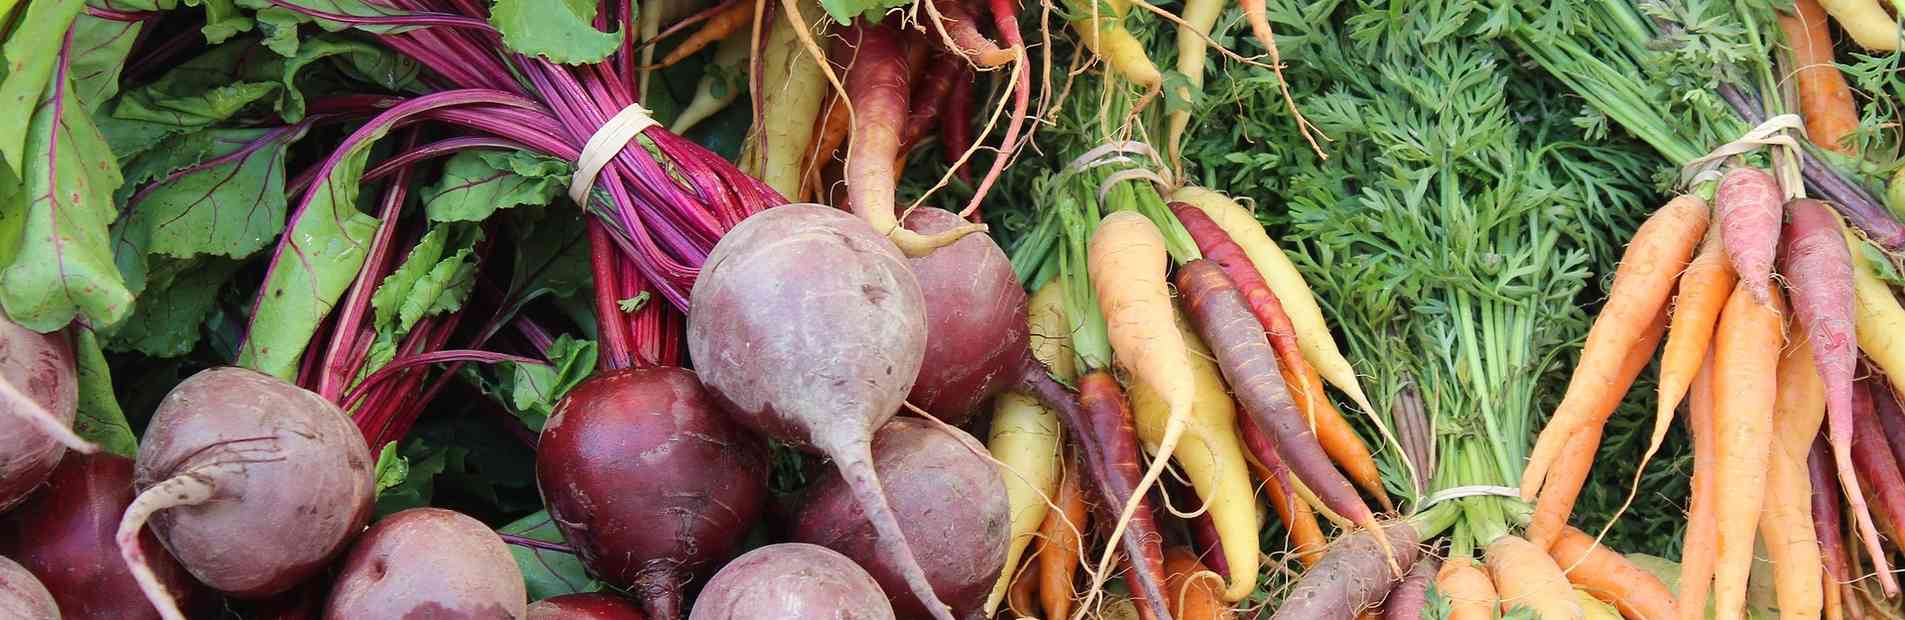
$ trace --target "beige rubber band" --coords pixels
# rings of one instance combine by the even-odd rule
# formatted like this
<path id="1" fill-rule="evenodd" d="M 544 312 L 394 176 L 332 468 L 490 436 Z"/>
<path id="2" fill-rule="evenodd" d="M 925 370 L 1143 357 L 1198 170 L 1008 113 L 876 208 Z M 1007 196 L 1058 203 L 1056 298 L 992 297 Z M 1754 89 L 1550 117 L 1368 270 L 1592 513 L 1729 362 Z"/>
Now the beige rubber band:
<path id="1" fill-rule="evenodd" d="M 1683 166 L 1680 179 L 1684 185 L 1692 186 L 1719 177 L 1718 168 L 1725 159 L 1764 148 L 1773 148 L 1775 159 L 1793 158 L 1800 146 L 1790 132 L 1804 133 L 1803 121 L 1798 114 L 1782 114 L 1768 119 L 1739 138 L 1721 146 Z M 1788 199 L 1803 197 L 1803 177 L 1796 165 L 1774 165 L 1773 171 Z"/>
<path id="2" fill-rule="evenodd" d="M 1421 501 L 1414 509 L 1418 512 L 1432 506 L 1445 501 L 1467 497 L 1484 496 L 1510 497 L 1520 500 L 1520 490 L 1516 487 L 1485 485 L 1470 485 L 1449 488 L 1438 492 Z"/>
<path id="3" fill-rule="evenodd" d="M 658 122 L 652 118 L 650 112 L 638 104 L 631 104 L 606 121 L 586 142 L 577 159 L 568 194 L 577 204 L 586 206 L 589 193 L 600 171 L 636 136 L 649 127 L 658 126 Z"/>

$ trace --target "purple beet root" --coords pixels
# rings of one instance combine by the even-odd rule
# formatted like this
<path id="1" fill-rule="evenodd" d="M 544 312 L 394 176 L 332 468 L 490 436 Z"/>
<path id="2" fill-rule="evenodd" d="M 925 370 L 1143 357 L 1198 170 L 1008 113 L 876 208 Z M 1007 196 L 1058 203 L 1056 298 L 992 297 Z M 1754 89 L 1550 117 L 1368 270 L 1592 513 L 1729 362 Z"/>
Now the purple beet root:
<path id="1" fill-rule="evenodd" d="M 0 555 L 0 617 L 18 620 L 60 620 L 61 614 L 54 598 L 34 575 L 19 564 Z"/>
<path id="2" fill-rule="evenodd" d="M 552 597 L 535 602 L 528 607 L 526 620 L 644 620 L 644 616 L 635 605 L 620 597 L 601 593 L 578 593 Z"/>
<path id="3" fill-rule="evenodd" d="M 752 620 L 764 618 L 787 620 L 894 620 L 894 615 L 880 586 L 859 566 L 837 552 L 811 544 L 783 543 L 759 548 L 744 554 L 723 568 L 709 582 L 697 598 L 690 620 Z"/>
<path id="4" fill-rule="evenodd" d="M 547 421 L 538 444 L 536 476 L 550 515 L 592 573 L 611 584 L 635 590 L 649 616 L 658 620 L 678 620 L 682 615 L 682 590 L 695 579 L 707 575 L 737 553 L 748 529 L 760 518 L 768 492 L 765 446 L 722 413 L 690 370 L 666 368 L 608 370 L 572 389 Z"/>
<path id="5" fill-rule="evenodd" d="M 1028 339 L 1025 311 L 1026 296 L 1005 252 L 986 234 L 970 234 L 927 255 L 907 259 L 924 295 L 927 324 L 927 341 L 922 367 L 907 400 L 949 424 L 962 425 L 987 399 L 1019 382 Z M 914 209 L 904 221 L 905 227 L 927 235 L 946 231 L 969 223 L 951 212 L 934 208 Z"/>
<path id="6" fill-rule="evenodd" d="M 328 620 L 365 620 L 427 618 L 515 619 L 526 616 L 526 588 L 521 571 L 500 537 L 483 523 L 455 511 L 426 507 L 402 511 L 379 520 L 359 539 L 344 562 L 324 608 Z"/>
<path id="7" fill-rule="evenodd" d="M 0 316 L 0 513 L 16 505 L 41 484 L 55 467 L 68 446 L 90 451 L 92 446 L 71 432 L 77 408 L 77 379 L 74 354 L 63 334 L 39 334 Z"/>
<path id="8" fill-rule="evenodd" d="M 85 454 L 68 454 L 47 480 L 44 487 L 0 520 L 0 554 L 14 559 L 34 573 L 58 601 L 64 620 L 143 620 L 160 618 L 160 612 L 147 601 L 121 555 L 114 536 L 121 516 L 132 501 L 133 460 L 107 453 Z M 189 609 L 202 598 L 202 589 L 148 530 L 140 535 L 140 546 L 153 572 L 171 595 Z"/>

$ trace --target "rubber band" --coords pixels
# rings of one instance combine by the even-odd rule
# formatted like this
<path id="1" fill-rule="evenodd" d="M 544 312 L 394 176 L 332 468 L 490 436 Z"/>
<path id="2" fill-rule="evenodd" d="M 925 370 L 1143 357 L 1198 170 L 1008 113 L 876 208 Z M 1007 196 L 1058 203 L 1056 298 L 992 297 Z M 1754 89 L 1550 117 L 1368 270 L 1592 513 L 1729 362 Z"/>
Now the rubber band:
<path id="1" fill-rule="evenodd" d="M 1101 184 L 1097 192 L 1098 200 L 1103 203 L 1107 194 L 1119 182 L 1138 179 L 1148 180 L 1160 186 L 1169 187 L 1170 183 L 1166 179 L 1155 172 L 1142 168 L 1133 168 L 1120 171 L 1107 176 Z"/>
<path id="2" fill-rule="evenodd" d="M 1419 512 L 1441 502 L 1465 497 L 1492 496 L 1520 498 L 1520 490 L 1515 487 L 1488 485 L 1469 485 L 1449 488 L 1438 492 L 1426 498 L 1418 504 L 1415 510 Z"/>
<path id="3" fill-rule="evenodd" d="M 1682 167 L 1681 178 L 1683 185 L 1689 186 L 1719 178 L 1718 168 L 1725 159 L 1765 148 L 1774 148 L 1774 159 L 1793 158 L 1801 146 L 1791 133 L 1795 131 L 1804 134 L 1803 121 L 1799 115 L 1789 113 L 1771 117 L 1733 141 L 1720 146 L 1705 155 L 1691 161 Z M 1796 165 L 1774 165 L 1773 171 L 1787 199 L 1802 197 L 1804 178 Z"/>
<path id="4" fill-rule="evenodd" d="M 1157 152 L 1148 144 L 1138 141 L 1118 141 L 1100 145 L 1089 150 L 1077 157 L 1063 169 L 1062 175 L 1072 174 L 1116 160 L 1131 161 L 1129 157 L 1122 157 L 1122 154 L 1135 154 L 1156 159 Z"/>
<path id="5" fill-rule="evenodd" d="M 631 104 L 606 121 L 586 142 L 577 159 L 568 194 L 577 204 L 586 206 L 588 195 L 600 171 L 636 136 L 648 128 L 659 124 L 641 104 Z"/>

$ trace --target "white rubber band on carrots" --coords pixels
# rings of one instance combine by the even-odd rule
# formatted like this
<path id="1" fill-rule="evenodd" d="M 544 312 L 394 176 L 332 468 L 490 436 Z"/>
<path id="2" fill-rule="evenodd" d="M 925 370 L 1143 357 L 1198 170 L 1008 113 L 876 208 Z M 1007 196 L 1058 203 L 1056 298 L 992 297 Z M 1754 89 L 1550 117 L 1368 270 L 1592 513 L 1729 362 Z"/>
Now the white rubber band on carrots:
<path id="1" fill-rule="evenodd" d="M 1719 173 L 1718 168 L 1725 159 L 1764 148 L 1775 147 L 1783 150 L 1786 157 L 1794 157 L 1800 147 L 1797 141 L 1789 132 L 1805 133 L 1803 121 L 1799 115 L 1788 113 L 1772 117 L 1744 134 L 1739 138 L 1716 148 L 1707 154 L 1688 162 L 1681 170 L 1682 185 L 1690 186 L 1709 180 L 1717 180 Z M 1803 197 L 1803 178 L 1797 166 L 1785 166 L 1775 165 L 1773 171 L 1788 199 Z M 1781 151 L 1775 149 L 1775 158 L 1781 156 Z"/>
<path id="2" fill-rule="evenodd" d="M 586 206 L 589 193 L 600 171 L 637 135 L 648 128 L 660 125 L 641 104 L 631 104 L 606 121 L 586 142 L 577 159 L 568 194 L 579 205 Z"/>
<path id="3" fill-rule="evenodd" d="M 1515 487 L 1488 485 L 1469 485 L 1448 488 L 1431 495 L 1420 502 L 1414 509 L 1418 512 L 1445 501 L 1467 497 L 1486 496 L 1494 496 L 1520 498 L 1520 489 Z"/>
<path id="4" fill-rule="evenodd" d="M 1147 144 L 1137 141 L 1119 141 L 1106 143 L 1093 148 L 1078 156 L 1062 169 L 1062 175 L 1068 175 L 1099 166 L 1116 163 L 1138 163 L 1123 154 L 1134 154 L 1157 159 L 1157 152 Z"/>

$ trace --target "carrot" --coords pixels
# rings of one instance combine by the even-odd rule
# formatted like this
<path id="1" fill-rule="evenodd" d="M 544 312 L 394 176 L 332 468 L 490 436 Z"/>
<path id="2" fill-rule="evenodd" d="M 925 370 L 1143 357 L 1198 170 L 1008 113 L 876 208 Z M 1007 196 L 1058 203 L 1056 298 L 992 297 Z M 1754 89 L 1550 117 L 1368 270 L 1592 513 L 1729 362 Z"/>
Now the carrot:
<path id="1" fill-rule="evenodd" d="M 1890 448 L 1895 459 L 1905 468 L 1905 412 L 1901 411 L 1895 392 L 1883 385 L 1875 382 L 1875 409 L 1884 433 L 1886 443 Z"/>
<path id="2" fill-rule="evenodd" d="M 956 78 L 948 95 L 949 100 L 945 118 L 939 126 L 942 145 L 941 151 L 942 161 L 951 166 L 957 166 L 954 173 L 963 180 L 970 180 L 970 170 L 958 161 L 972 147 L 973 141 L 970 113 L 972 103 L 973 81 L 962 65 L 960 76 Z"/>
<path id="3" fill-rule="evenodd" d="M 732 69 L 739 69 L 748 57 L 748 38 L 742 33 L 735 33 L 721 41 L 710 64 L 726 69 L 705 71 L 698 81 L 695 95 L 670 125 L 669 130 L 674 133 L 681 134 L 725 108 L 737 98 L 743 89 L 739 81 L 731 79 Z"/>
<path id="4" fill-rule="evenodd" d="M 1503 535 L 1486 546 L 1486 563 L 1493 581 L 1499 593 L 1503 613 L 1518 607 L 1531 608 L 1540 620 L 1580 620 L 1585 615 L 1582 607 L 1574 598 L 1574 590 L 1558 565 L 1544 550 L 1529 541 L 1513 535 Z"/>
<path id="5" fill-rule="evenodd" d="M 925 0 L 924 4 L 936 10 L 942 18 L 937 21 L 951 41 L 952 47 L 950 51 L 964 60 L 984 68 L 998 67 L 1011 62 L 1016 56 L 1015 51 L 1004 48 L 981 33 L 978 28 L 979 20 L 965 3 L 966 0 L 952 0 L 942 3 L 935 0 Z"/>
<path id="6" fill-rule="evenodd" d="M 1548 470 L 1562 454 L 1572 435 L 1603 423 L 1612 410 L 1598 407 L 1605 399 L 1604 389 L 1613 384 L 1621 362 L 1666 301 L 1680 272 L 1687 264 L 1702 232 L 1707 229 L 1707 209 L 1699 198 L 1687 194 L 1674 199 L 1650 216 L 1639 228 L 1624 253 L 1604 307 L 1595 320 L 1562 401 L 1538 437 L 1520 481 L 1522 498 L 1532 500 L 1543 485 Z"/>
<path id="7" fill-rule="evenodd" d="M 1900 51 L 1902 42 L 1900 30 L 1896 22 L 1877 0 L 1819 0 L 1820 6 L 1840 23 L 1842 29 L 1860 46 L 1873 51 Z"/>
<path id="8" fill-rule="evenodd" d="M 1381 619 L 1386 620 L 1418 620 L 1424 616 L 1427 600 L 1427 592 L 1439 565 L 1435 557 L 1426 555 L 1416 562 L 1400 584 L 1391 591 L 1383 602 Z"/>
<path id="9" fill-rule="evenodd" d="M 1850 89 L 1844 76 L 1835 64 L 1826 15 L 1817 0 L 1794 0 L 1794 14 L 1779 13 L 1778 20 L 1791 51 L 1798 94 L 1798 107 L 1805 124 L 1807 137 L 1822 148 L 1847 155 L 1855 154 L 1843 139 L 1859 127 L 1859 114 Z"/>
<path id="10" fill-rule="evenodd" d="M 1200 334 L 1210 342 L 1219 366 L 1249 416 L 1274 439 L 1277 453 L 1296 478 L 1315 491 L 1326 506 L 1366 529 L 1376 525 L 1374 513 L 1361 500 L 1350 483 L 1330 463 L 1312 431 L 1294 405 L 1277 371 L 1278 365 L 1261 328 L 1236 288 L 1226 279 L 1220 267 L 1206 259 L 1196 259 L 1180 267 L 1176 285 Z M 1399 577 L 1402 572 L 1399 563 L 1391 567 Z"/>
<path id="11" fill-rule="evenodd" d="M 985 230 L 984 224 L 969 224 L 931 235 L 923 235 L 900 226 L 895 209 L 898 171 L 893 166 L 898 157 L 910 100 L 909 69 L 899 30 L 887 24 L 859 22 L 848 28 L 843 40 L 851 42 L 851 61 L 846 72 L 847 96 L 852 105 L 852 126 L 845 170 L 849 203 L 853 211 L 889 239 L 908 257 L 919 257 L 971 233 Z"/>
<path id="12" fill-rule="evenodd" d="M 1041 551 L 1035 558 L 1038 574 L 1038 590 L 1041 606 L 1048 618 L 1068 618 L 1073 600 L 1073 577 L 1083 552 L 1082 539 L 1089 517 L 1085 495 L 1080 477 L 1083 473 L 1073 459 L 1068 461 L 1069 466 L 1061 473 L 1059 488 L 1053 499 L 1057 509 L 1048 513 L 1040 528 Z"/>
<path id="13" fill-rule="evenodd" d="M 1737 279 L 1725 257 L 1717 223 L 1713 222 L 1698 252 L 1679 278 L 1677 295 L 1673 300 L 1673 312 L 1659 368 L 1658 393 L 1655 424 L 1648 446 L 1636 472 L 1636 481 L 1664 440 L 1679 405 L 1706 357 L 1718 317 Z"/>
<path id="14" fill-rule="evenodd" d="M 812 144 L 814 125 L 810 121 L 818 116 L 821 104 L 827 92 L 827 82 L 822 66 L 802 47 L 800 30 L 792 19 L 769 19 L 768 31 L 762 44 L 759 71 L 763 74 L 750 78 L 761 93 L 755 97 L 757 122 L 751 130 L 739 160 L 741 169 L 758 178 L 784 196 L 792 196 L 799 192 L 802 155 Z M 816 37 L 827 35 L 824 21 L 818 25 L 802 25 L 815 29 L 805 34 Z M 818 10 L 818 5 L 810 0 L 797 0 L 803 9 Z"/>
<path id="15" fill-rule="evenodd" d="M 1767 465 L 1771 451 L 1779 353 L 1783 344 L 1783 304 L 1776 294 L 1764 305 L 1753 293 L 1751 282 L 1743 277 L 1723 310 L 1714 344 L 1713 405 L 1716 457 L 1715 494 L 1720 500 L 1716 516 L 1714 592 L 1716 616 L 1722 618 L 1743 618 L 1747 580 L 1753 560 L 1755 530 L 1767 491 Z"/>
<path id="16" fill-rule="evenodd" d="M 1147 601 L 1163 601 L 1162 537 L 1143 486 L 1139 481 L 1143 474 L 1131 411 L 1115 379 L 1106 370 L 1093 370 L 1079 378 L 1079 406 L 1087 413 L 1083 429 L 1092 436 L 1080 439 L 1079 445 L 1087 447 L 1087 474 L 1099 482 L 1097 507 L 1103 522 L 1124 523 L 1124 530 L 1115 529 L 1107 537 L 1117 545 L 1107 545 L 1107 556 L 1114 547 L 1120 548 L 1137 569 L 1129 576 L 1137 583 L 1136 594 Z M 1096 574 L 1106 574 L 1109 562 L 1102 558 Z M 1090 462 L 1092 449 L 1099 451 L 1095 473 Z"/>
<path id="17" fill-rule="evenodd" d="M 1218 576 L 1228 580 L 1230 573 L 1224 555 L 1224 548 L 1216 526 L 1209 510 L 1204 510 L 1185 520 L 1190 536 L 1190 547 L 1197 552 L 1197 559 Z M 1173 501 L 1177 506 L 1199 506 L 1193 491 L 1180 484 L 1171 486 Z M 1260 507 L 1255 503 L 1254 496 L 1249 504 L 1253 528 L 1258 525 L 1256 520 Z"/>
<path id="18" fill-rule="evenodd" d="M 1209 34 L 1225 7 L 1225 0 L 1186 0 L 1181 12 L 1177 35 L 1177 68 L 1188 86 L 1180 89 L 1183 99 L 1190 100 L 1192 89 L 1201 89 L 1207 60 L 1206 48 Z M 1166 142 L 1166 152 L 1176 170 L 1182 171 L 1181 140 L 1190 120 L 1191 111 L 1187 107 L 1169 114 Z"/>
<path id="19" fill-rule="evenodd" d="M 753 4 L 746 2 L 731 2 L 709 17 L 701 28 L 683 40 L 652 68 L 663 68 L 671 66 L 697 53 L 716 42 L 729 38 L 751 24 L 753 19 Z"/>
<path id="20" fill-rule="evenodd" d="M 1451 604 L 1447 620 L 1493 620 L 1499 600 L 1493 581 L 1467 556 L 1449 558 L 1442 565 L 1436 576 L 1436 590 Z"/>
<path id="21" fill-rule="evenodd" d="M 1779 242 L 1782 201 L 1778 182 L 1771 174 L 1759 168 L 1740 167 L 1729 170 L 1719 183 L 1714 200 L 1716 214 L 1720 221 L 1724 250 L 1737 275 L 1758 302 L 1767 303 L 1775 254 Z"/>
<path id="22" fill-rule="evenodd" d="M 1034 599 L 1038 595 L 1039 579 L 1036 559 L 1043 556 L 1045 543 L 1041 540 L 1035 544 L 1035 549 L 1025 564 L 1012 573 L 1012 581 L 1006 598 L 1008 611 L 1014 618 L 1038 617 L 1040 609 Z"/>
<path id="23" fill-rule="evenodd" d="M 1240 434 L 1247 449 L 1247 456 L 1255 473 L 1262 482 L 1266 500 L 1277 513 L 1287 532 L 1289 549 L 1304 566 L 1312 566 L 1320 559 L 1327 543 L 1314 513 L 1308 505 L 1286 489 L 1287 473 L 1268 441 L 1249 419 L 1240 420 Z"/>
<path id="24" fill-rule="evenodd" d="M 1886 524 L 1894 534 L 1905 531 L 1898 519 L 1905 518 L 1905 474 L 1901 474 L 1900 467 L 1885 439 L 1884 432 L 1877 418 L 1876 401 L 1891 398 L 1889 391 L 1874 378 L 1862 382 L 1855 395 L 1855 427 L 1853 445 L 1853 460 L 1861 478 L 1870 482 L 1871 493 L 1878 502 L 1874 512 L 1878 516 L 1878 509 L 1882 508 Z"/>
<path id="25" fill-rule="evenodd" d="M 1623 617 L 1635 620 L 1664 620 L 1678 617 L 1673 595 L 1661 581 L 1651 573 L 1629 561 L 1626 557 L 1599 544 L 1594 537 L 1571 527 L 1566 528 L 1549 552 L 1555 563 L 1565 571 L 1569 581 L 1599 599 L 1615 606 Z"/>
<path id="26" fill-rule="evenodd" d="M 1070 0 L 1069 7 L 1077 17 L 1069 22 L 1081 41 L 1094 55 L 1103 60 L 1112 71 L 1148 92 L 1154 92 L 1162 86 L 1163 74 L 1146 53 L 1144 45 L 1122 24 L 1129 7 L 1129 0 L 1106 0 L 1102 2 L 1091 0 Z"/>
<path id="27" fill-rule="evenodd" d="M 1817 437 L 1826 412 L 1824 385 L 1813 359 L 1811 347 L 1796 343 L 1786 347 L 1778 369 L 1774 443 L 1769 461 L 1767 501 L 1759 519 L 1760 534 L 1774 573 L 1776 599 L 1784 617 L 1819 618 L 1825 605 L 1821 552 L 1811 512 L 1812 493 L 1807 461 L 1813 439 Z"/>
<path id="28" fill-rule="evenodd" d="M 1389 567 L 1398 562 L 1413 565 L 1420 553 L 1418 533 L 1426 528 L 1409 520 L 1390 521 L 1379 528 L 1364 529 L 1338 538 L 1320 561 L 1304 573 L 1272 616 L 1272 620 L 1288 620 L 1318 618 L 1347 618 L 1377 605 L 1401 577 Z"/>
<path id="29" fill-rule="evenodd" d="M 1229 606 L 1224 595 L 1223 580 L 1198 561 L 1195 553 L 1183 547 L 1173 547 L 1165 552 L 1165 569 L 1167 576 L 1167 607 L 1174 618 L 1181 620 L 1222 620 L 1235 618 L 1236 614 Z"/>
<path id="30" fill-rule="evenodd" d="M 1214 191 L 1196 186 L 1184 186 L 1173 192 L 1171 200 L 1184 202 L 1202 211 L 1224 231 L 1227 236 L 1241 247 L 1286 312 L 1304 356 L 1323 378 L 1348 395 L 1353 402 L 1376 422 L 1380 431 L 1387 435 L 1389 431 L 1374 416 L 1376 409 L 1371 405 L 1359 384 L 1355 370 L 1340 351 L 1313 293 L 1295 265 L 1268 235 L 1249 210 L 1230 198 Z"/>
<path id="31" fill-rule="evenodd" d="M 927 134 L 940 125 L 941 117 L 947 108 L 946 101 L 954 86 L 956 80 L 965 75 L 966 66 L 957 56 L 942 53 L 934 56 L 916 83 L 911 99 L 913 107 L 909 112 L 901 148 L 902 153 L 912 150 Z"/>
<path id="32" fill-rule="evenodd" d="M 822 187 L 821 171 L 825 163 L 832 161 L 841 145 L 845 143 L 851 128 L 849 111 L 836 97 L 828 97 L 828 102 L 823 106 L 815 123 L 812 147 L 804 150 L 799 194 L 803 200 L 814 200 Z"/>
<path id="33" fill-rule="evenodd" d="M 1062 461 L 1062 439 L 1056 414 L 1022 391 L 1012 391 L 995 396 L 993 418 L 988 434 L 987 449 L 998 461 L 1005 484 L 1011 519 L 1005 566 L 1017 566 L 1027 546 L 1031 544 L 1048 511 L 1048 498 L 1056 494 Z M 1060 279 L 1042 286 L 1027 304 L 1029 334 L 1062 334 L 1068 323 L 1063 307 L 1064 287 Z M 1070 355 L 1055 338 L 1033 336 L 1031 355 L 1045 368 L 1061 379 L 1070 380 L 1075 373 Z M 989 614 L 997 609 L 1010 585 L 1010 570 L 1001 574 L 983 608 Z"/>
<path id="34" fill-rule="evenodd" d="M 1225 563 L 1229 569 L 1228 585 L 1223 591 L 1224 601 L 1244 599 L 1257 585 L 1259 555 L 1256 546 L 1258 528 L 1254 498 L 1238 435 L 1235 406 L 1206 347 L 1181 319 L 1176 324 L 1186 345 L 1187 361 L 1195 382 L 1195 397 L 1181 448 L 1174 457 L 1198 494 L 1226 550 Z M 1135 382 L 1128 391 L 1139 437 L 1153 452 L 1157 452 L 1170 416 L 1169 407 L 1161 395 L 1144 382 Z"/>
<path id="35" fill-rule="evenodd" d="M 1805 328 L 1827 391 L 1828 443 L 1833 448 L 1839 485 L 1848 501 L 1857 531 L 1874 565 L 1880 586 L 1889 596 L 1898 592 L 1898 582 L 1889 569 L 1852 455 L 1856 412 L 1853 379 L 1857 354 L 1854 343 L 1897 380 L 1896 373 L 1905 370 L 1905 341 L 1898 330 L 1905 330 L 1905 314 L 1887 285 L 1877 278 L 1859 240 L 1823 205 L 1815 201 L 1797 200 L 1791 205 L 1793 220 L 1788 231 L 1786 270 L 1794 274 L 1792 293 L 1800 325 Z M 1843 243 L 1828 243 L 1829 233 L 1837 231 Z"/>
<path id="36" fill-rule="evenodd" d="M 1551 483 L 1542 490 L 1524 537 L 1543 548 L 1552 545 L 1566 526 L 1571 510 L 1590 471 L 1602 434 L 1602 428 L 1596 424 L 1575 437 L 1549 476 Z M 1597 406 L 1603 418 L 1617 408 L 1633 382 L 1653 358 L 1655 350 L 1667 328 L 1666 311 L 1662 308 L 1621 363 L 1616 375 Z"/>
<path id="37" fill-rule="evenodd" d="M 1688 412 L 1687 421 L 1693 447 L 1693 472 L 1690 484 L 1691 501 L 1683 543 L 1682 561 L 1678 586 L 1681 620 L 1704 620 L 1713 577 L 1717 503 L 1715 478 L 1716 472 L 1716 434 L 1713 417 L 1713 357 L 1710 349 L 1706 360 L 1696 374 L 1688 395 Z"/>
<path id="38" fill-rule="evenodd" d="M 1816 539 L 1820 544 L 1824 572 L 1836 590 L 1838 585 L 1852 580 L 1851 565 L 1844 543 L 1845 538 L 1842 530 L 1843 518 L 1840 505 L 1841 494 L 1837 483 L 1838 477 L 1832 470 L 1834 466 L 1830 447 L 1823 437 L 1814 437 L 1807 459 L 1808 473 L 1811 492 L 1811 513 Z"/>
<path id="39" fill-rule="evenodd" d="M 1377 499 L 1385 511 L 1393 511 L 1393 505 L 1383 486 L 1378 468 L 1368 447 L 1326 396 L 1320 376 L 1304 357 L 1293 326 L 1280 301 L 1251 262 L 1244 250 L 1206 213 L 1184 202 L 1171 202 L 1170 206 L 1207 260 L 1217 264 L 1244 297 L 1250 309 L 1264 329 L 1277 356 L 1280 372 L 1299 410 L 1309 422 L 1324 450 L 1354 483 Z"/>

